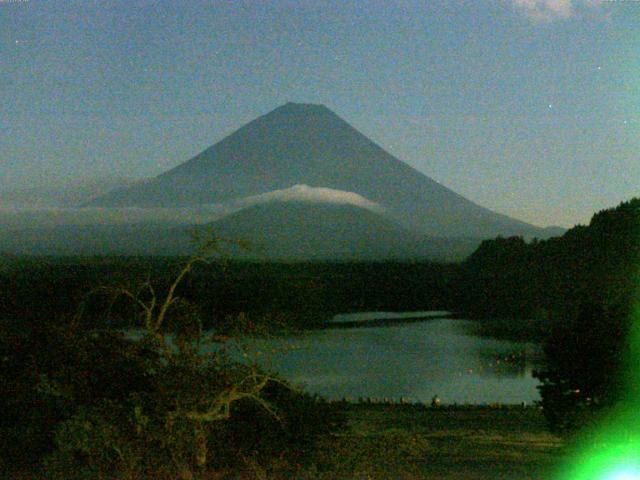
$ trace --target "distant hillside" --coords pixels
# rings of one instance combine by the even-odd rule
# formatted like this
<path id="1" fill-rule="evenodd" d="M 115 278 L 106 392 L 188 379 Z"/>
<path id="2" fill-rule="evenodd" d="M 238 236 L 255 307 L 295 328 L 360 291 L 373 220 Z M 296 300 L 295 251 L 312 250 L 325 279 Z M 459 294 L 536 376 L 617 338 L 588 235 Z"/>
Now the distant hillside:
<path id="1" fill-rule="evenodd" d="M 147 223 L 124 225 L 65 225 L 42 228 L 28 228 L 0 231 L 0 251 L 14 254 L 49 255 L 189 255 L 195 249 L 190 232 L 194 230 L 226 238 L 247 240 L 252 248 L 248 251 L 233 249 L 227 251 L 232 257 L 269 261 L 346 260 L 426 259 L 442 261 L 462 260 L 478 246 L 480 239 L 431 239 L 407 230 L 378 214 L 354 205 L 313 203 L 309 202 L 269 202 L 248 207 L 211 224 L 202 226 L 173 226 L 161 223 Z"/>
<path id="2" fill-rule="evenodd" d="M 454 240 L 431 238 L 412 232 L 374 212 L 353 205 L 343 204 L 326 204 L 307 202 L 268 202 L 247 208 L 211 224 L 212 231 L 223 237 L 248 239 L 255 248 L 245 255 L 255 258 L 285 260 L 302 260 L 339 259 L 359 260 L 425 258 L 444 260 L 459 260 L 470 254 L 479 243 L 477 239 L 464 239 Z"/>
<path id="3" fill-rule="evenodd" d="M 126 224 L 124 225 L 65 225 L 49 227 L 27 228 L 12 230 L 0 230 L 0 252 L 16 255 L 45 255 L 68 256 L 84 255 L 88 256 L 99 255 L 186 255 L 193 251 L 187 225 L 183 227 L 168 226 L 161 224 Z"/>
<path id="4" fill-rule="evenodd" d="M 564 321 L 575 317 L 585 305 L 598 304 L 609 314 L 623 318 L 628 314 L 640 285 L 640 197 L 594 214 L 588 226 L 577 226 L 567 231 L 563 236 L 529 243 L 520 238 L 500 238 L 485 241 L 462 265 L 465 272 L 459 301 L 465 310 L 486 318 L 504 317 L 523 318 L 553 318 Z"/>
<path id="5" fill-rule="evenodd" d="M 468 200 L 419 172 L 388 153 L 324 106 L 288 103 L 254 120 L 190 160 L 144 184 L 116 190 L 91 201 L 89 205 L 107 207 L 119 206 L 168 207 L 227 202 L 303 184 L 355 193 L 383 207 L 392 217 L 406 228 L 434 237 L 460 237 L 487 238 L 499 235 L 517 235 L 547 237 L 551 232 L 491 211 Z"/>

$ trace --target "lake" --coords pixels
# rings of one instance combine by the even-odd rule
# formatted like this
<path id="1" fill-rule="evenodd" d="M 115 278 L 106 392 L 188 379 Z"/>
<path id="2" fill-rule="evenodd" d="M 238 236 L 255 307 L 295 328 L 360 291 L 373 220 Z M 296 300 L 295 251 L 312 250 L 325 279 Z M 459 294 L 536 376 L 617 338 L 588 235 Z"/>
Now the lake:
<path id="1" fill-rule="evenodd" d="M 476 337 L 471 332 L 472 321 L 440 318 L 445 312 L 366 312 L 366 313 L 336 316 L 333 320 L 338 324 L 374 321 L 387 318 L 396 321 L 405 319 L 411 321 L 371 327 L 331 328 L 306 332 L 302 335 L 284 339 L 252 339 L 245 342 L 250 351 L 258 352 L 261 365 L 279 372 L 286 380 L 329 399 L 372 397 L 379 399 L 405 397 L 408 401 L 429 403 L 434 394 L 445 404 L 517 403 L 539 401 L 538 381 L 531 376 L 541 357 L 541 349 L 538 345 Z"/>

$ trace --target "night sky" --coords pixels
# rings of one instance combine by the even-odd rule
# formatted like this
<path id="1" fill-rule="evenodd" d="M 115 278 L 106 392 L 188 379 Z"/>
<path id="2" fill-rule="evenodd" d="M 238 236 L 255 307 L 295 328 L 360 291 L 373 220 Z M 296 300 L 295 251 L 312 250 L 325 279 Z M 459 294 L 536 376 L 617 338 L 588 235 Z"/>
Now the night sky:
<path id="1" fill-rule="evenodd" d="M 288 101 L 322 103 L 393 154 L 434 179 L 481 205 L 535 224 L 567 226 L 587 222 L 593 212 L 640 194 L 640 1 L 542 0 L 356 2 L 284 1 L 78 1 L 0 0 L 0 191 L 31 184 L 63 183 L 90 177 L 149 177 L 182 163 L 252 119 Z"/>

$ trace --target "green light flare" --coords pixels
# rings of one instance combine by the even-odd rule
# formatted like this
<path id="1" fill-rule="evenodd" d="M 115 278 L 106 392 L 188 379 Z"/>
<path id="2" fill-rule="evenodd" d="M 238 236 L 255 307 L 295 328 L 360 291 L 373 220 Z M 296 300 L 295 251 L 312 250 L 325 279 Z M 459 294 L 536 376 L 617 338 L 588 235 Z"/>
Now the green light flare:
<path id="1" fill-rule="evenodd" d="M 569 480 L 640 480 L 640 460 L 638 455 L 640 443 L 637 439 L 633 441 L 621 440 L 614 434 L 609 437 L 607 442 L 598 442 L 591 444 L 590 448 L 571 459 L 572 466 L 564 471 L 560 479 Z"/>
<path id="2" fill-rule="evenodd" d="M 636 480 L 640 479 L 640 470 L 635 467 L 628 468 L 621 468 L 613 472 L 612 474 L 605 477 L 604 480 Z"/>
<path id="3" fill-rule="evenodd" d="M 581 440 L 577 444 L 578 453 L 569 459 L 568 464 L 556 478 L 563 480 L 640 480 L 640 313 L 640 302 L 634 308 L 633 322 L 629 334 L 630 342 L 629 357 L 625 361 L 627 376 L 626 380 L 627 392 L 625 397 L 615 409 L 601 420 L 597 426 L 584 433 Z"/>

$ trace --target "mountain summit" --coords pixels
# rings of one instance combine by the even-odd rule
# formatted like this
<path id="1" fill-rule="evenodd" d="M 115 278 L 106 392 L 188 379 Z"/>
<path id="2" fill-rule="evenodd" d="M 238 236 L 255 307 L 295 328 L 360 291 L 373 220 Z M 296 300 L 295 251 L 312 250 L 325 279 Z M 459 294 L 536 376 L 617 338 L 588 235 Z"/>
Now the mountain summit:
<path id="1" fill-rule="evenodd" d="M 91 202 L 92 206 L 111 207 L 115 206 L 170 207 L 226 202 L 288 188 L 301 184 L 355 193 L 383 207 L 388 215 L 408 229 L 437 237 L 490 237 L 501 235 L 547 236 L 545 230 L 491 211 L 470 201 L 407 165 L 370 140 L 325 106 L 309 104 L 287 103 L 243 126 L 233 133 L 188 161 L 146 183 L 114 191 Z"/>

